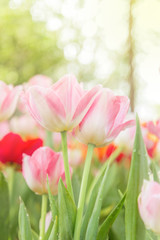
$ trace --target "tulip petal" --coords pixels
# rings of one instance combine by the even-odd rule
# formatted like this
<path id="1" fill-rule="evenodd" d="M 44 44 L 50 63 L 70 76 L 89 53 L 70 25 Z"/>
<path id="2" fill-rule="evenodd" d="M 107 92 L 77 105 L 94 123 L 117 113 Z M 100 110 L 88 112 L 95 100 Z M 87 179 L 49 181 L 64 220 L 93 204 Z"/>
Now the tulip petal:
<path id="1" fill-rule="evenodd" d="M 73 121 L 73 126 L 76 127 L 81 121 L 84 118 L 85 114 L 86 114 L 93 103 L 95 99 L 100 92 L 100 90 L 103 88 L 99 85 L 97 86 L 96 86 L 89 91 L 83 96 L 78 105 L 76 109 L 72 119 Z"/>
<path id="2" fill-rule="evenodd" d="M 64 76 L 61 79 L 53 85 L 52 88 L 54 91 L 59 97 L 63 103 L 66 112 L 66 116 L 67 114 L 70 121 L 74 113 L 78 103 L 84 93 L 84 92 L 82 89 L 75 76 L 71 74 L 69 74 Z"/>
<path id="3" fill-rule="evenodd" d="M 1 90 L 2 94 L 2 96 L 0 102 L 1 102 L 0 105 L 0 121 L 2 121 L 8 118 L 14 113 L 20 94 L 22 88 L 20 87 L 10 88 L 10 90 L 8 86 L 8 89 L 5 89 L 6 92 L 4 93 L 5 92 Z"/>
<path id="4" fill-rule="evenodd" d="M 27 92 L 26 97 L 27 104 L 30 112 L 34 118 L 39 124 L 48 129 L 56 132 L 65 130 L 64 128 L 65 122 L 64 124 L 65 112 L 64 107 L 60 99 L 55 93 L 53 90 L 49 88 L 46 89 L 42 87 L 33 86 L 35 87 L 30 87 Z"/>
<path id="5" fill-rule="evenodd" d="M 116 100 L 115 98 L 116 103 L 114 103 L 119 105 L 119 110 L 115 119 L 114 123 L 113 128 L 117 128 L 119 125 L 119 124 L 123 122 L 125 118 L 129 108 L 130 101 L 128 97 L 124 96 L 116 96 Z"/>
<path id="6" fill-rule="evenodd" d="M 116 138 L 121 131 L 126 129 L 126 128 L 135 126 L 135 120 L 132 120 L 128 121 L 120 125 L 116 128 L 106 137 L 106 141 L 104 142 L 108 143 L 114 140 L 114 138 Z"/>

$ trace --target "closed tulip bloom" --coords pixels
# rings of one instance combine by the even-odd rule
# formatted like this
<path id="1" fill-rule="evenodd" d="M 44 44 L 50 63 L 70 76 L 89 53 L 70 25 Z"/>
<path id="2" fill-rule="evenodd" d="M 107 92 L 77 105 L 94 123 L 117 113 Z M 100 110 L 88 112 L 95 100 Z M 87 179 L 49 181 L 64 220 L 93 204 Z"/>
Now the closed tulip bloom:
<path id="1" fill-rule="evenodd" d="M 123 130 L 128 127 L 134 125 L 134 121 L 130 121 L 124 122 L 124 120 L 128 111 L 129 105 L 129 101 L 128 97 L 122 96 L 115 96 L 111 90 L 104 88 L 102 88 L 98 93 L 94 99 L 88 111 L 80 123 L 76 130 L 76 134 L 79 140 L 86 144 L 93 144 L 98 147 L 104 146 L 113 141 L 115 137 L 119 134 L 121 130 Z"/>
<path id="2" fill-rule="evenodd" d="M 50 131 L 59 132 L 70 130 L 77 126 L 84 116 L 88 110 L 95 96 L 100 88 L 99 86 L 94 88 L 89 92 L 85 92 L 81 87 L 81 86 L 73 75 L 66 75 L 60 79 L 57 83 L 48 88 L 41 87 L 37 86 L 30 87 L 27 92 L 25 96 L 26 103 L 30 112 L 36 121 L 42 126 Z"/>
<path id="3" fill-rule="evenodd" d="M 33 156 L 24 155 L 23 163 L 22 165 L 22 169 L 23 175 L 28 185 L 31 190 L 38 194 L 44 194 L 48 192 L 47 189 L 47 174 L 51 191 L 54 196 L 58 193 L 58 184 L 60 177 L 65 183 L 65 177 L 63 161 L 62 154 L 54 151 L 48 147 L 42 147 L 38 149 L 31 155 Z"/>
<path id="4" fill-rule="evenodd" d="M 14 87 L 11 85 L 6 85 L 4 82 L 0 81 L 0 121 L 2 121 L 6 120 L 11 117 L 11 116 L 14 112 L 16 108 L 16 107 L 19 97 L 21 91 L 21 87 Z"/>
<path id="5" fill-rule="evenodd" d="M 144 181 L 141 192 L 138 198 L 138 206 L 140 215 L 146 227 L 146 228 L 150 229 L 154 232 L 158 234 L 160 234 L 160 184 L 156 182 L 152 181 L 148 181 L 144 180 Z"/>

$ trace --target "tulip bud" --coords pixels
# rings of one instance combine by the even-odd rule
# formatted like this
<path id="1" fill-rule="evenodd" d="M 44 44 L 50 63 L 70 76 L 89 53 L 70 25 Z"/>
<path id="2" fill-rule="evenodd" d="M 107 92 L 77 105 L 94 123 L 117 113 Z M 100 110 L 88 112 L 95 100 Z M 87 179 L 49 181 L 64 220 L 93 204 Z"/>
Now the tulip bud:
<path id="1" fill-rule="evenodd" d="M 31 155 L 33 156 L 24 155 L 23 163 L 22 165 L 22 169 L 23 175 L 28 185 L 31 190 L 38 194 L 44 194 L 48 192 L 47 189 L 47 174 L 48 176 L 49 184 L 52 194 L 55 195 L 58 193 L 58 184 L 60 177 L 65 183 L 65 177 L 63 161 L 62 154 L 54 151 L 48 147 L 42 147 L 38 149 Z"/>
<path id="2" fill-rule="evenodd" d="M 158 234 L 160 234 L 160 184 L 156 182 L 152 181 L 148 181 L 144 180 L 144 181 L 141 192 L 138 198 L 138 206 L 140 215 L 147 229 L 150 229 L 154 232 Z"/>

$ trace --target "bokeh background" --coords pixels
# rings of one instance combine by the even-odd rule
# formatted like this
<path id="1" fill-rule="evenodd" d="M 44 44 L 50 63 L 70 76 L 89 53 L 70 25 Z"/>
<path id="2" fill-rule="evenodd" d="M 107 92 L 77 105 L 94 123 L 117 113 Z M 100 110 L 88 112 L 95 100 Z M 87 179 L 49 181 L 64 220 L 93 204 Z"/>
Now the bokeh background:
<path id="1" fill-rule="evenodd" d="M 129 96 L 131 101 L 131 110 L 138 112 L 141 118 L 146 120 L 151 119 L 157 119 L 160 115 L 160 0 L 49 0 L 0 0 L 0 79 L 6 82 L 16 85 L 28 81 L 34 74 L 44 74 L 51 77 L 55 81 L 59 79 L 63 74 L 72 72 L 76 75 L 79 81 L 85 82 L 86 88 L 98 83 L 115 90 L 117 94 L 125 94 Z"/>

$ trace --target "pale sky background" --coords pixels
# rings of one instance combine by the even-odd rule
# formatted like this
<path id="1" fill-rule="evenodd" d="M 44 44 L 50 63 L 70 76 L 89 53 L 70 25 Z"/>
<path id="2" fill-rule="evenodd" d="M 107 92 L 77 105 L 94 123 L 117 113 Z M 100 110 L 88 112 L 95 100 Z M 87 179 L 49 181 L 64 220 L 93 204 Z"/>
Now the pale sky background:
<path id="1" fill-rule="evenodd" d="M 104 83 L 105 79 L 110 75 L 114 68 L 114 63 L 111 54 L 115 52 L 121 52 L 121 48 L 123 48 L 128 35 L 128 6 L 129 0 L 82 0 L 83 8 L 79 5 L 80 0 L 37 0 L 31 10 L 32 17 L 34 21 L 45 21 L 47 29 L 50 31 L 60 31 L 59 40 L 59 46 L 63 48 L 65 58 L 72 62 L 68 66 L 68 71 L 73 71 L 76 75 L 76 70 L 75 59 L 78 60 L 80 66 L 88 66 L 92 63 L 93 59 L 97 61 L 97 66 L 95 70 L 95 79 L 93 79 L 92 83 Z M 139 87 L 137 93 L 136 110 L 139 114 L 141 118 L 148 119 L 155 119 L 160 117 L 160 111 L 157 114 L 157 106 L 160 110 L 160 26 L 160 0 L 137 0 L 133 10 L 134 16 L 134 23 L 133 35 L 136 39 L 136 43 L 135 74 L 139 82 Z M 77 33 L 74 29 L 78 29 L 80 36 L 83 40 L 81 51 L 79 51 L 79 46 L 73 41 Z M 24 0 L 11 0 L 9 5 L 13 8 L 18 7 Z M 119 94 L 126 94 L 127 90 L 124 83 L 121 88 L 116 90 Z M 58 18 L 61 14 L 64 18 Z M 97 37 L 100 40 L 97 42 Z"/>

